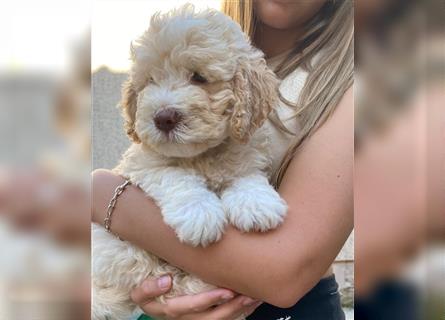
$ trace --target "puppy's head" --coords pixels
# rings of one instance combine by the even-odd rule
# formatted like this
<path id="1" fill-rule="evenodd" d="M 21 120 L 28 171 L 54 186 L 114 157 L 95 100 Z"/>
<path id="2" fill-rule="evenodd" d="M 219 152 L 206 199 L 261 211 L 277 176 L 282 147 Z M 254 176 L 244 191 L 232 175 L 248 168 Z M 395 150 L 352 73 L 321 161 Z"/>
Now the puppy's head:
<path id="1" fill-rule="evenodd" d="M 123 88 L 122 106 L 126 122 L 127 132 L 134 142 L 148 145 L 161 154 L 171 157 L 192 157 L 220 144 L 229 137 L 242 143 L 246 142 L 256 129 L 263 123 L 278 100 L 277 92 L 278 82 L 273 72 L 267 68 L 262 53 L 252 47 L 238 25 L 222 13 L 211 10 L 197 12 L 189 5 L 162 15 L 158 13 L 152 17 L 150 27 L 132 46 L 132 59 L 133 63 L 129 78 Z"/>

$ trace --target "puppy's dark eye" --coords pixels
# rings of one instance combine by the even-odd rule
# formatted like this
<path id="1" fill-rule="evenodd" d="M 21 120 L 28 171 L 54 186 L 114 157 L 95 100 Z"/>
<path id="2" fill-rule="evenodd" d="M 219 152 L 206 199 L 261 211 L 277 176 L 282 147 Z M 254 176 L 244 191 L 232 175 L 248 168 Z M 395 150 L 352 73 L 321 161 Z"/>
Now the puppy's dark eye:
<path id="1" fill-rule="evenodd" d="M 207 79 L 198 73 L 196 72 L 195 72 L 192 74 L 191 81 L 198 83 L 203 84 L 208 82 Z"/>
<path id="2" fill-rule="evenodd" d="M 148 80 L 148 83 L 154 83 L 154 81 L 153 77 L 150 76 Z"/>

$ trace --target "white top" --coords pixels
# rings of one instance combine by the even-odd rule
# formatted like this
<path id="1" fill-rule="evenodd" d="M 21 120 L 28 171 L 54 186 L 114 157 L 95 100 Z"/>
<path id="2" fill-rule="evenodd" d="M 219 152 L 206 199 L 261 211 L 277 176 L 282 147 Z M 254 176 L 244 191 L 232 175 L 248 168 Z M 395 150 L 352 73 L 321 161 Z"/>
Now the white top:
<path id="1" fill-rule="evenodd" d="M 289 134 L 276 127 L 270 120 L 267 120 L 264 125 L 269 129 L 272 135 L 272 142 L 271 147 L 273 156 L 272 167 L 272 172 L 274 172 L 278 169 L 283 157 L 290 146 L 291 142 L 295 139 L 295 136 Z M 301 68 L 297 68 L 282 81 L 279 88 L 281 95 L 286 99 L 293 103 L 296 103 L 299 97 L 309 73 Z M 277 111 L 279 117 L 287 129 L 291 132 L 297 133 L 299 130 L 299 125 L 297 117 L 292 117 L 296 111 L 280 100 L 280 102 Z M 287 56 L 288 52 L 285 52 L 267 60 L 267 64 L 273 71 L 283 59 Z"/>

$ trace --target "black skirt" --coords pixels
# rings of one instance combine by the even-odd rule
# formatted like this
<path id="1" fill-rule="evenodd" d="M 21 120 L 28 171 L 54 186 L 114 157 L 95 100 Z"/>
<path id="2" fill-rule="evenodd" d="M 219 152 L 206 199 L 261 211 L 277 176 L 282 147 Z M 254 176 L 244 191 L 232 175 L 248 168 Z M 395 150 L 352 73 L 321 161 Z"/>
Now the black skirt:
<path id="1" fill-rule="evenodd" d="M 333 274 L 331 276 L 324 278 L 291 308 L 280 308 L 264 303 L 259 307 L 246 319 L 251 320 L 334 320 L 344 320 L 345 316 L 341 306 L 337 283 Z"/>

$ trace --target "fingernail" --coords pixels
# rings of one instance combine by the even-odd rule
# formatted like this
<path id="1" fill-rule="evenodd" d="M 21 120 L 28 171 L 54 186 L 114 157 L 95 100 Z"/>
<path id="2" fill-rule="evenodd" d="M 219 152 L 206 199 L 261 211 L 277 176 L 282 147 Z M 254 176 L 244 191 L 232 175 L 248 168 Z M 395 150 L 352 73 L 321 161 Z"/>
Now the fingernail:
<path id="1" fill-rule="evenodd" d="M 165 289 L 169 288 L 171 283 L 171 279 L 170 276 L 163 276 L 157 280 L 158 287 L 161 289 Z"/>
<path id="2" fill-rule="evenodd" d="M 234 298 L 234 295 L 230 293 L 225 293 L 227 294 L 222 295 L 221 299 L 224 301 L 226 301 L 230 300 Z"/>
<path id="3" fill-rule="evenodd" d="M 251 306 L 260 301 L 247 297 L 243 300 L 242 304 L 245 306 Z"/>

